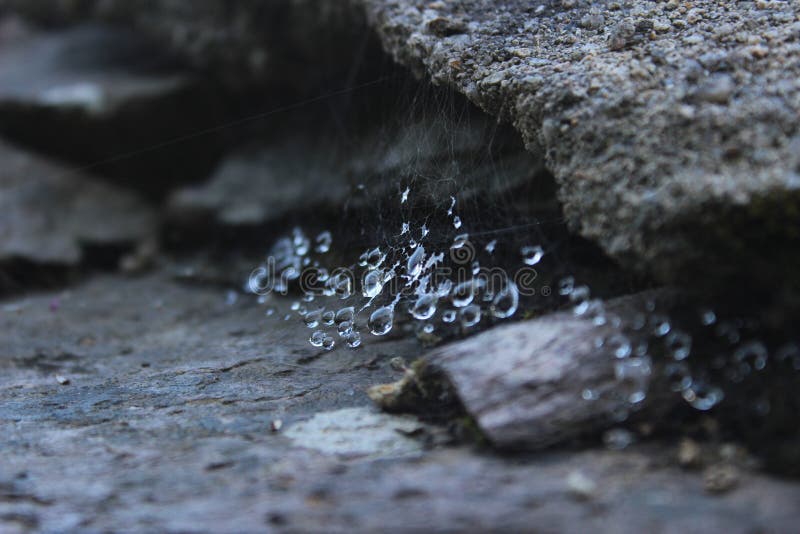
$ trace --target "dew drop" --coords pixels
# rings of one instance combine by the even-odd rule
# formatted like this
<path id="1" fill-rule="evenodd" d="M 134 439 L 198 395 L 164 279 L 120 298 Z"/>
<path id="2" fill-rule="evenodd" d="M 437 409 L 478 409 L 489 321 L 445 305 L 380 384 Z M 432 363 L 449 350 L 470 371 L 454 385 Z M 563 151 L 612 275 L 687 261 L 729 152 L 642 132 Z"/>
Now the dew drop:
<path id="1" fill-rule="evenodd" d="M 345 337 L 349 335 L 349 334 L 353 332 L 353 323 L 350 321 L 341 321 L 337 326 L 337 332 L 341 337 Z"/>
<path id="2" fill-rule="evenodd" d="M 401 204 L 404 204 L 408 199 L 408 198 L 410 191 L 410 187 L 406 187 L 404 191 L 401 194 Z"/>
<path id="3" fill-rule="evenodd" d="M 678 330 L 674 330 L 667 335 L 664 342 L 668 352 L 673 359 L 679 361 L 685 359 L 690 355 L 692 343 L 692 338 L 684 332 Z"/>
<path id="4" fill-rule="evenodd" d="M 385 277 L 385 273 L 379 269 L 374 269 L 367 272 L 364 276 L 362 294 L 368 298 L 373 298 L 380 294 L 383 288 Z"/>
<path id="5" fill-rule="evenodd" d="M 575 280 L 572 276 L 563 278 L 559 282 L 559 294 L 563 296 L 570 296 L 574 289 Z"/>
<path id="6" fill-rule="evenodd" d="M 523 261 L 527 265 L 535 265 L 539 263 L 544 255 L 544 251 L 542 247 L 537 245 L 538 246 L 526 246 L 521 248 L 520 251 Z"/>
<path id="7" fill-rule="evenodd" d="M 294 228 L 292 234 L 292 244 L 294 248 L 295 253 L 300 256 L 304 256 L 309 252 L 310 246 L 310 242 L 300 228 Z"/>
<path id="8" fill-rule="evenodd" d="M 351 307 L 340 308 L 336 313 L 334 318 L 334 322 L 338 325 L 342 323 L 347 321 L 352 322 L 354 318 L 355 312 L 354 307 L 350 306 Z"/>
<path id="9" fill-rule="evenodd" d="M 304 315 L 303 320 L 305 324 L 308 328 L 315 328 L 319 325 L 321 318 L 324 309 L 320 308 L 308 312 Z"/>
<path id="10" fill-rule="evenodd" d="M 471 304 L 463 308 L 459 311 L 460 321 L 463 327 L 470 327 L 475 325 L 480 322 L 481 316 L 481 310 L 479 306 L 475 304 Z"/>
<path id="11" fill-rule="evenodd" d="M 384 306 L 375 310 L 371 315 L 368 322 L 369 329 L 372 334 L 378 336 L 384 335 L 391 331 L 393 324 L 393 315 L 394 311 L 391 306 Z"/>
<path id="12" fill-rule="evenodd" d="M 333 349 L 335 345 L 335 340 L 333 337 L 329 336 L 326 335 L 323 340 L 322 342 L 322 346 L 324 349 L 329 351 Z"/>
<path id="13" fill-rule="evenodd" d="M 451 323 L 455 321 L 457 314 L 456 310 L 448 309 L 443 312 L 442 317 L 442 321 L 446 323 Z"/>
<path id="14" fill-rule="evenodd" d="M 327 253 L 330 249 L 332 242 L 332 234 L 328 231 L 322 231 L 316 238 L 316 244 L 315 251 L 318 253 Z"/>
<path id="15" fill-rule="evenodd" d="M 425 252 L 424 247 L 420 246 L 415 249 L 413 254 L 408 258 L 407 265 L 407 273 L 411 278 L 415 278 L 421 273 L 422 269 L 423 261 L 425 256 Z"/>
<path id="16" fill-rule="evenodd" d="M 461 248 L 468 242 L 469 238 L 469 233 L 464 233 L 458 235 L 455 237 L 451 246 L 451 250 L 456 250 Z"/>
<path id="17" fill-rule="evenodd" d="M 339 296 L 342 299 L 346 299 L 352 295 L 352 282 L 350 277 L 345 273 L 337 273 L 329 278 L 324 285 L 330 294 Z"/>
<path id="18" fill-rule="evenodd" d="M 626 358 L 631 355 L 632 349 L 629 339 L 625 335 L 617 333 L 608 337 L 605 344 L 612 353 L 614 357 L 619 359 Z"/>
<path id="19" fill-rule="evenodd" d="M 462 308 L 470 304 L 474 298 L 474 284 L 472 280 L 468 280 L 457 285 L 452 289 L 451 299 L 454 306 L 458 308 Z"/>
<path id="20" fill-rule="evenodd" d="M 344 339 L 347 345 L 351 348 L 358 348 L 361 344 L 361 335 L 357 332 L 351 332 L 345 336 L 344 335 Z"/>
<path id="21" fill-rule="evenodd" d="M 714 311 L 710 309 L 702 310 L 700 314 L 701 319 L 701 323 L 705 326 L 710 326 L 714 324 L 717 319 L 716 315 Z"/>
<path id="22" fill-rule="evenodd" d="M 460 217 L 456 215 L 453 219 L 453 225 L 455 229 L 457 229 L 461 228 L 462 224 L 461 218 Z"/>
<path id="23" fill-rule="evenodd" d="M 317 330 L 312 333 L 309 339 L 310 344 L 316 347 L 321 347 L 325 338 L 328 337 L 323 331 Z"/>
<path id="24" fill-rule="evenodd" d="M 500 319 L 504 319 L 513 316 L 517 311 L 519 300 L 519 293 L 516 284 L 508 280 L 506 284 L 501 291 L 497 293 L 492 301 L 491 312 L 493 316 Z"/>
<path id="25" fill-rule="evenodd" d="M 335 316 L 335 312 L 334 312 L 330 310 L 325 312 L 321 315 L 321 319 L 322 323 L 328 326 L 333 325 L 334 323 Z"/>
<path id="26" fill-rule="evenodd" d="M 765 346 L 760 341 L 750 341 L 738 348 L 734 353 L 734 357 L 738 362 L 745 363 L 756 370 L 762 370 L 766 367 L 768 352 Z"/>
<path id="27" fill-rule="evenodd" d="M 497 244 L 497 240 L 491 240 L 485 247 L 486 252 L 490 253 L 488 254 L 493 254 L 495 250 Z"/>
<path id="28" fill-rule="evenodd" d="M 425 224 L 423 224 L 420 229 L 421 239 L 423 239 L 428 235 L 429 231 L 429 230 Z"/>
<path id="29" fill-rule="evenodd" d="M 435 314 L 436 310 L 436 305 L 438 301 L 438 296 L 434 293 L 427 293 L 419 296 L 418 298 L 410 310 L 411 315 L 416 319 L 421 320 L 427 320 Z"/>
<path id="30" fill-rule="evenodd" d="M 401 235 L 403 235 L 409 232 L 410 228 L 410 226 L 408 222 L 403 222 L 401 228 L 400 236 Z"/>
<path id="31" fill-rule="evenodd" d="M 433 333 L 434 329 L 434 328 L 433 324 L 429 324 L 431 323 L 427 324 L 423 327 L 423 332 L 427 334 L 429 334 Z"/>
<path id="32" fill-rule="evenodd" d="M 682 397 L 694 408 L 701 411 L 706 411 L 712 408 L 724 398 L 724 394 L 719 388 L 698 383 L 682 391 Z"/>
<path id="33" fill-rule="evenodd" d="M 473 275 L 477 276 L 480 272 L 481 267 L 479 261 L 475 260 L 472 264 L 471 270 Z"/>

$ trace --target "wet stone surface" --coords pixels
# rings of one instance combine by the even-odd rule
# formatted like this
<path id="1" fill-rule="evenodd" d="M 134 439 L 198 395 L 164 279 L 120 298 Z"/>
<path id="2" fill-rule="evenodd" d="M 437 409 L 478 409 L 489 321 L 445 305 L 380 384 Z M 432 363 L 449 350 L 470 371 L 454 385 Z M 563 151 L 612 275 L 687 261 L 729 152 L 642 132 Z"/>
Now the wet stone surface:
<path id="1" fill-rule="evenodd" d="M 358 351 L 339 347 L 329 353 L 308 345 L 309 330 L 290 309 L 291 298 L 257 304 L 254 297 L 236 296 L 222 289 L 181 285 L 162 272 L 136 278 L 102 274 L 67 289 L 3 300 L 0 316 L 0 530 L 87 531 L 113 529 L 182 531 L 313 530 L 460 528 L 539 528 L 544 531 L 603 529 L 615 524 L 628 531 L 661 530 L 789 531 L 794 524 L 800 493 L 795 486 L 742 468 L 735 486 L 717 494 L 706 491 L 701 473 L 678 469 L 674 443 L 644 443 L 619 452 L 595 448 L 567 453 L 544 452 L 533 456 L 501 456 L 464 445 L 446 445 L 443 431 L 406 416 L 388 416 L 375 411 L 365 393 L 367 387 L 399 378 L 388 362 L 397 355 L 411 360 L 422 352 L 416 340 L 367 338 Z"/>

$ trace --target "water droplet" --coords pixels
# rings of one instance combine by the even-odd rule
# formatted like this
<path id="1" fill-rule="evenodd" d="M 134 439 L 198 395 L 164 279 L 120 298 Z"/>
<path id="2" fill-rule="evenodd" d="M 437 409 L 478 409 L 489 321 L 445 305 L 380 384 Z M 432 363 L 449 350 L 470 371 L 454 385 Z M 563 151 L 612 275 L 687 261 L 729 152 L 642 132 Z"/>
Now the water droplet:
<path id="1" fill-rule="evenodd" d="M 332 237 L 331 232 L 327 231 L 322 231 L 316 238 L 316 244 L 315 251 L 318 253 L 327 253 L 330 249 L 332 242 Z"/>
<path id="2" fill-rule="evenodd" d="M 403 222 L 401 228 L 400 236 L 401 235 L 403 235 L 409 232 L 410 228 L 410 226 L 408 222 Z"/>
<path id="3" fill-rule="evenodd" d="M 734 352 L 734 357 L 738 362 L 745 363 L 755 370 L 762 370 L 766 367 L 768 352 L 765 346 L 760 341 L 751 341 L 744 344 Z"/>
<path id="4" fill-rule="evenodd" d="M 330 310 L 329 311 L 325 311 L 321 316 L 321 320 L 325 325 L 329 326 L 334 324 L 335 314 L 336 313 Z"/>
<path id="5" fill-rule="evenodd" d="M 291 305 L 290 307 L 292 311 L 296 311 L 300 309 L 301 305 L 299 301 L 294 301 Z"/>
<path id="6" fill-rule="evenodd" d="M 406 187 L 404 191 L 401 194 L 401 204 L 405 203 L 407 201 L 410 191 L 410 187 Z"/>
<path id="7" fill-rule="evenodd" d="M 422 270 L 422 266 L 425 255 L 424 247 L 419 246 L 414 252 L 408 259 L 407 264 L 407 273 L 410 277 L 415 278 L 420 274 Z"/>
<path id="8" fill-rule="evenodd" d="M 428 235 L 429 231 L 429 230 L 425 224 L 424 223 L 421 227 L 420 232 L 421 236 L 420 239 L 423 239 Z"/>
<path id="9" fill-rule="evenodd" d="M 457 314 L 456 310 L 448 309 L 443 312 L 442 317 L 442 321 L 446 323 L 451 323 L 455 321 Z"/>
<path id="10" fill-rule="evenodd" d="M 475 260 L 472 264 L 471 270 L 473 275 L 477 276 L 480 272 L 481 267 L 479 261 Z"/>
<path id="11" fill-rule="evenodd" d="M 457 229 L 461 228 L 462 224 L 461 218 L 460 217 L 456 215 L 453 219 L 453 225 L 455 229 Z"/>
<path id="12" fill-rule="evenodd" d="M 354 318 L 355 314 L 354 307 L 350 306 L 338 310 L 335 315 L 334 322 L 338 325 L 346 321 L 352 322 Z"/>
<path id="13" fill-rule="evenodd" d="M 305 256 L 309 252 L 310 244 L 309 240 L 302 231 L 302 230 L 298 228 L 294 228 L 292 232 L 292 244 L 293 244 L 295 253 L 300 256 Z"/>
<path id="14" fill-rule="evenodd" d="M 268 307 L 265 311 L 265 315 L 268 316 L 272 316 L 276 311 L 277 310 L 273 307 Z"/>
<path id="15" fill-rule="evenodd" d="M 378 268 L 383 262 L 385 258 L 385 254 L 379 248 L 375 248 L 365 252 L 360 256 L 359 261 L 359 265 L 364 267 L 368 267 L 372 269 Z"/>
<path id="16" fill-rule="evenodd" d="M 650 322 L 652 329 L 653 334 L 657 337 L 664 337 L 669 333 L 671 329 L 671 325 L 667 317 L 660 315 L 652 315 L 650 318 Z"/>
<path id="17" fill-rule="evenodd" d="M 346 337 L 353 332 L 353 323 L 350 321 L 343 321 L 337 324 L 337 330 L 338 334 L 342 337 Z"/>
<path id="18" fill-rule="evenodd" d="M 463 327 L 469 327 L 473 326 L 479 322 L 481 318 L 481 311 L 480 307 L 474 304 L 472 304 L 463 308 L 459 311 L 460 321 Z"/>
<path id="19" fill-rule="evenodd" d="M 322 346 L 324 349 L 329 351 L 333 349 L 335 345 L 335 340 L 333 337 L 329 336 L 325 336 L 322 342 Z"/>
<path id="20" fill-rule="evenodd" d="M 427 334 L 431 334 L 434 330 L 434 325 L 429 323 L 430 324 L 426 324 L 423 328 L 423 332 Z"/>
<path id="21" fill-rule="evenodd" d="M 485 247 L 486 252 L 490 253 L 488 254 L 492 254 L 495 250 L 497 244 L 497 240 L 491 240 Z"/>
<path id="22" fill-rule="evenodd" d="M 624 334 L 617 333 L 608 337 L 605 344 L 611 352 L 615 358 L 621 359 L 630 356 L 632 349 L 629 339 Z"/>
<path id="23" fill-rule="evenodd" d="M 460 308 L 467 306 L 474 300 L 474 284 L 472 280 L 468 280 L 457 285 L 452 290 L 451 299 L 454 306 Z"/>
<path id="24" fill-rule="evenodd" d="M 696 383 L 682 391 L 682 397 L 694 408 L 702 411 L 706 411 L 712 408 L 721 401 L 724 397 L 723 391 L 716 387 L 710 386 L 700 383 Z"/>
<path id="25" fill-rule="evenodd" d="M 302 300 L 305 302 L 312 302 L 315 300 L 315 296 L 311 293 L 305 293 L 307 294 L 303 295 Z"/>
<path id="26" fill-rule="evenodd" d="M 521 248 L 520 251 L 523 261 L 527 265 L 535 265 L 539 263 L 544 255 L 544 251 L 542 247 L 537 245 L 538 246 L 526 246 Z"/>
<path id="27" fill-rule="evenodd" d="M 692 379 L 689 368 L 685 362 L 671 362 L 664 367 L 664 373 L 671 390 L 675 392 L 680 392 L 688 388 L 692 385 Z"/>
<path id="28" fill-rule="evenodd" d="M 692 343 L 692 338 L 686 333 L 678 330 L 674 330 L 667 335 L 664 342 L 667 350 L 673 359 L 680 361 L 685 359 L 690 355 Z"/>
<path id="29" fill-rule="evenodd" d="M 434 293 L 426 293 L 418 297 L 418 298 L 410 310 L 411 315 L 416 319 L 421 320 L 427 320 L 435 314 L 436 310 L 436 305 L 438 301 L 438 296 Z"/>
<path id="30" fill-rule="evenodd" d="M 450 206 L 447 212 L 448 217 L 449 216 L 453 214 L 453 210 L 456 204 L 456 198 L 453 196 L 450 197 L 451 202 Z"/>
<path id="31" fill-rule="evenodd" d="M 451 246 L 451 250 L 456 250 L 462 248 L 468 242 L 469 238 L 469 233 L 464 233 L 458 235 L 455 237 Z"/>
<path id="32" fill-rule="evenodd" d="M 350 348 L 358 348 L 361 344 L 361 335 L 357 332 L 349 332 L 344 338 L 345 341 Z"/>
<path id="33" fill-rule="evenodd" d="M 603 441 L 607 448 L 613 450 L 622 450 L 626 448 L 635 441 L 635 436 L 628 430 L 620 428 L 617 428 L 606 431 L 603 435 Z"/>
<path id="34" fill-rule="evenodd" d="M 316 328 L 319 324 L 324 308 L 318 308 L 318 309 L 310 311 L 305 314 L 303 319 L 305 324 L 308 328 Z"/>
<path id="35" fill-rule="evenodd" d="M 575 280 L 574 277 L 569 276 L 564 278 L 559 281 L 559 294 L 563 296 L 570 296 L 574 289 Z"/>
<path id="36" fill-rule="evenodd" d="M 517 310 L 519 301 L 519 293 L 516 284 L 508 280 L 505 286 L 501 291 L 497 293 L 492 301 L 491 312 L 493 316 L 500 319 L 504 319 L 513 316 Z"/>
<path id="37" fill-rule="evenodd" d="M 384 306 L 375 310 L 371 315 L 369 319 L 368 324 L 370 331 L 373 335 L 379 336 L 387 334 L 393 328 L 393 315 L 394 311 L 391 306 Z"/>
<path id="38" fill-rule="evenodd" d="M 701 319 L 701 323 L 705 326 L 710 326 L 714 324 L 717 319 L 716 315 L 714 311 L 710 309 L 702 310 L 700 314 Z"/>
<path id="39" fill-rule="evenodd" d="M 310 344 L 316 347 L 322 347 L 324 339 L 328 336 L 323 331 L 317 330 L 312 333 L 309 339 Z"/>
<path id="40" fill-rule="evenodd" d="M 369 298 L 373 298 L 380 294 L 383 288 L 385 277 L 385 273 L 379 269 L 376 269 L 365 272 L 363 284 L 363 296 Z"/>
<path id="41" fill-rule="evenodd" d="M 328 295 L 337 295 L 342 299 L 346 299 L 352 295 L 352 279 L 345 273 L 338 273 L 331 276 L 325 283 L 325 287 L 328 291 Z"/>
<path id="42" fill-rule="evenodd" d="M 584 400 L 591 401 L 596 400 L 600 397 L 599 396 L 595 391 L 587 388 L 583 390 L 581 395 Z"/>

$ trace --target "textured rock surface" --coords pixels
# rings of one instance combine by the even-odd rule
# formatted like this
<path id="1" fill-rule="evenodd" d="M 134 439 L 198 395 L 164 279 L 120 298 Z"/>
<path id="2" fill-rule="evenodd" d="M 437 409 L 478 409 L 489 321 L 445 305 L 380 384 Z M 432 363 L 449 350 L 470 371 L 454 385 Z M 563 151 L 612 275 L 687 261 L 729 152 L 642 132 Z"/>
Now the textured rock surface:
<path id="1" fill-rule="evenodd" d="M 536 3 L 522 1 L 494 2 L 477 0 L 459 3 L 367 0 L 370 22 L 393 57 L 440 84 L 452 85 L 485 110 L 513 122 L 532 151 L 542 151 L 559 184 L 566 215 L 580 233 L 601 244 L 609 254 L 671 280 L 694 283 L 730 274 L 743 276 L 754 268 L 774 282 L 788 278 L 796 282 L 797 208 L 800 173 L 798 120 L 800 111 L 800 15 L 796 2 L 598 2 L 567 0 Z"/>
<path id="2" fill-rule="evenodd" d="M 221 289 L 179 285 L 160 273 L 139 279 L 103 275 L 72 289 L 3 301 L 0 316 L 0 531 L 81 531 L 116 530 L 241 532 L 266 529 L 300 531 L 497 529 L 559 531 L 790 531 L 795 527 L 800 489 L 740 467 L 736 487 L 718 495 L 707 492 L 700 473 L 680 470 L 672 458 L 678 450 L 668 444 L 643 444 L 621 452 L 600 449 L 506 458 L 458 447 L 430 446 L 429 431 L 420 433 L 411 419 L 372 415 L 364 388 L 397 376 L 387 363 L 394 356 L 412 357 L 420 351 L 415 341 L 369 339 L 361 350 L 320 353 L 305 341 L 309 331 L 296 317 L 284 322 L 289 300 L 270 301 L 277 311 L 270 317 L 250 297 L 235 299 Z M 385 451 L 355 449 L 341 455 L 320 452 L 328 439 L 344 447 L 351 428 L 358 428 L 365 438 L 356 445 L 387 439 L 397 427 L 404 431 L 393 444 L 421 441 L 421 448 L 401 450 L 413 455 L 397 457 L 398 444 Z M 296 442 L 295 432 L 308 439 L 321 418 L 329 430 L 316 447 Z M 280 431 L 271 430 L 278 418 L 284 423 Z"/>
<path id="3" fill-rule="evenodd" d="M 78 263 L 82 256 L 82 247 L 96 245 L 104 246 L 132 245 L 152 234 L 156 227 L 156 216 L 152 209 L 132 193 L 119 190 L 90 178 L 65 166 L 0 142 L 0 159 L 2 166 L 0 184 L 0 262 L 22 259 L 37 262 L 69 265 Z M 100 221 L 114 221 L 105 225 Z"/>

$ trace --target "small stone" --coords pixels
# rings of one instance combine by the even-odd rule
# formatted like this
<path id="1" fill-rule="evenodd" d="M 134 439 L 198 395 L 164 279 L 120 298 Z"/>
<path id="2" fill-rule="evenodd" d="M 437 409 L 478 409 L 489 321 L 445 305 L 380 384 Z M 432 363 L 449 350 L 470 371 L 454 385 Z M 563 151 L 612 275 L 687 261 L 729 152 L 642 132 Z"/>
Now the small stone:
<path id="1" fill-rule="evenodd" d="M 595 495 L 597 488 L 596 482 L 581 471 L 576 470 L 569 473 L 566 479 L 566 483 L 569 493 L 577 499 L 582 500 L 586 500 L 591 498 Z"/>
<path id="2" fill-rule="evenodd" d="M 722 494 L 730 491 L 738 485 L 739 479 L 739 473 L 737 468 L 729 464 L 716 464 L 706 469 L 703 474 L 704 488 L 708 493 L 717 494 Z"/>
<path id="3" fill-rule="evenodd" d="M 678 461 L 681 466 L 689 468 L 699 466 L 701 462 L 701 448 L 695 441 L 690 438 L 685 438 L 680 441 L 678 452 Z"/>

